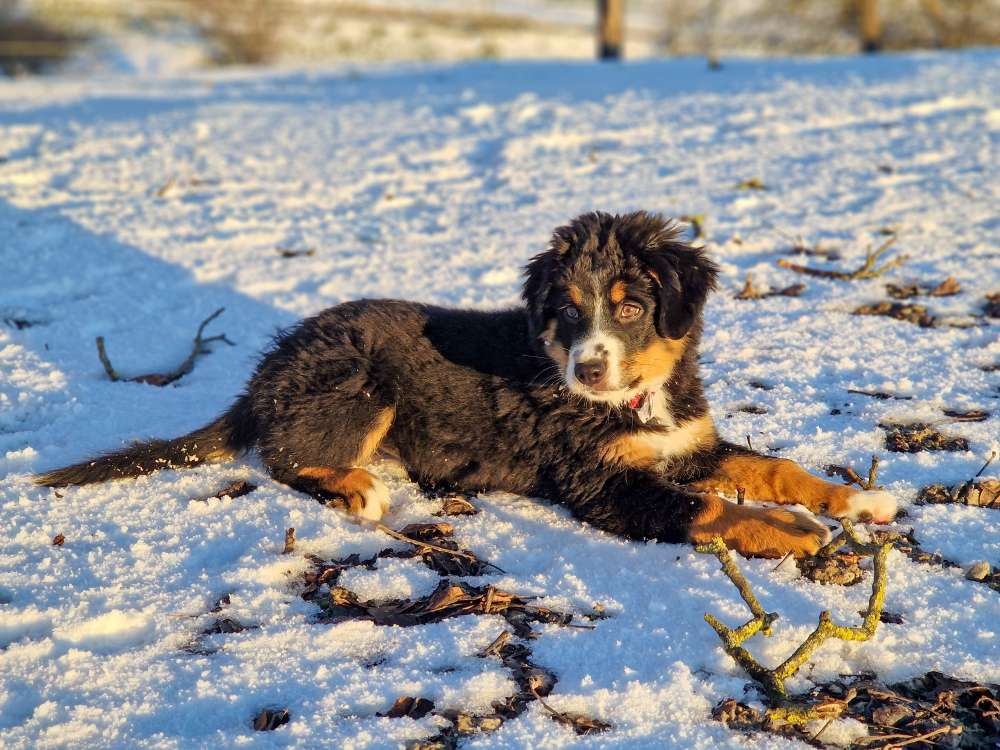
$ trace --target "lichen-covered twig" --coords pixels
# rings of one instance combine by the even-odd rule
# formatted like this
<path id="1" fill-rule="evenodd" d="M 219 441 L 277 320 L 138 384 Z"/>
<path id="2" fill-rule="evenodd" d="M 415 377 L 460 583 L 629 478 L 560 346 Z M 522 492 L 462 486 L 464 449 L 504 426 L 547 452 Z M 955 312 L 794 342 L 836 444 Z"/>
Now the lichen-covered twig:
<path id="1" fill-rule="evenodd" d="M 719 636 L 725 651 L 756 681 L 765 689 L 772 703 L 772 709 L 781 713 L 770 717 L 786 723 L 800 723 L 817 718 L 816 714 L 803 707 L 791 706 L 785 684 L 825 640 L 832 638 L 851 641 L 865 641 L 873 636 L 879 623 L 884 602 L 887 577 L 887 558 L 892 545 L 892 541 L 879 545 L 870 545 L 861 540 L 850 521 L 843 520 L 843 533 L 820 551 L 833 550 L 849 543 L 860 553 L 872 556 L 874 569 L 872 592 L 861 625 L 853 627 L 834 623 L 828 611 L 821 612 L 817 626 L 784 662 L 772 669 L 762 666 L 742 645 L 745 640 L 759 632 L 770 636 L 772 623 L 778 618 L 777 614 L 765 612 L 750 588 L 749 584 L 734 563 L 722 539 L 717 536 L 711 543 L 697 547 L 698 551 L 713 554 L 719 559 L 723 571 L 734 584 L 754 616 L 751 620 L 734 629 L 723 624 L 711 614 L 706 614 L 705 619 Z"/>
<path id="2" fill-rule="evenodd" d="M 878 267 L 878 262 L 884 254 L 895 242 L 897 238 L 894 234 L 873 251 L 870 247 L 866 253 L 865 261 L 857 268 L 851 271 L 819 269 L 798 264 L 783 258 L 776 261 L 780 267 L 810 276 L 848 281 L 875 278 L 892 269 L 897 267 L 907 260 L 908 256 L 902 254 Z"/>
<path id="3" fill-rule="evenodd" d="M 197 330 L 191 351 L 178 367 L 166 373 L 152 373 L 131 377 L 123 377 L 114 369 L 106 352 L 104 338 L 99 335 L 96 339 L 97 354 L 110 381 L 139 382 L 159 386 L 164 386 L 174 382 L 185 376 L 193 369 L 196 358 L 200 355 L 209 353 L 210 349 L 206 346 L 212 342 L 221 341 L 231 346 L 236 345 L 223 334 L 207 337 L 203 337 L 204 330 L 208 324 L 221 315 L 225 308 L 220 308 L 202 321 Z"/>

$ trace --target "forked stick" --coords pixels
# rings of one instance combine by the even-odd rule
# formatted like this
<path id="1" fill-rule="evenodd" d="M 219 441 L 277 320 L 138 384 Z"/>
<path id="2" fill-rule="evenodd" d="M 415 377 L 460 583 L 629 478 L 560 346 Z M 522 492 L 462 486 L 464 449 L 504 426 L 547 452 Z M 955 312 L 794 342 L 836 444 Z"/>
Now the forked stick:
<path id="1" fill-rule="evenodd" d="M 874 635 L 881 617 L 887 583 L 887 557 L 893 543 L 887 542 L 880 546 L 867 544 L 859 538 L 851 522 L 844 519 L 842 534 L 822 550 L 836 549 L 848 542 L 859 552 L 873 557 L 874 575 L 871 595 L 861 626 L 851 627 L 834 623 L 828 611 L 821 612 L 817 626 L 784 662 L 772 669 L 762 666 L 742 645 L 747 639 L 759 632 L 770 636 L 772 623 L 778 618 L 777 614 L 765 612 L 750 588 L 749 584 L 734 563 L 721 537 L 716 537 L 709 544 L 698 546 L 696 551 L 714 554 L 720 562 L 724 572 L 734 584 L 753 615 L 751 619 L 737 628 L 729 628 L 711 614 L 705 614 L 705 619 L 718 635 L 726 652 L 756 681 L 765 689 L 772 703 L 769 718 L 787 723 L 802 723 L 816 718 L 816 711 L 805 707 L 791 705 L 785 684 L 825 640 L 832 638 L 849 641 L 866 641 Z"/>

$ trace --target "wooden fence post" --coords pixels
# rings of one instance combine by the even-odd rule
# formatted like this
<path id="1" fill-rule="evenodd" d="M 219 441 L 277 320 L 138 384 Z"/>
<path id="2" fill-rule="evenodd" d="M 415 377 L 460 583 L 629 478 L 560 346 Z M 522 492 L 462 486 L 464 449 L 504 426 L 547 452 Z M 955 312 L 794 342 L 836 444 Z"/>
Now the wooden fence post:
<path id="1" fill-rule="evenodd" d="M 622 52 L 624 25 L 623 12 L 624 0 L 598 0 L 598 57 L 603 60 L 615 60 L 621 57 Z"/>
<path id="2" fill-rule="evenodd" d="M 858 23 L 861 37 L 862 49 L 866 54 L 880 51 L 882 44 L 882 29 L 878 9 L 878 0 L 857 0 Z"/>

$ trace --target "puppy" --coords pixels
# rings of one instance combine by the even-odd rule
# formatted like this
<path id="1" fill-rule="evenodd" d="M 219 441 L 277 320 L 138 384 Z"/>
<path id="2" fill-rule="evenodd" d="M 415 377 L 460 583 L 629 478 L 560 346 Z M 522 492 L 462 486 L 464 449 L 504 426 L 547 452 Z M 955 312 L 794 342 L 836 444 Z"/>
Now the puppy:
<path id="1" fill-rule="evenodd" d="M 718 496 L 741 488 L 748 499 L 801 506 L 827 516 L 888 521 L 895 515 L 895 500 L 885 492 L 859 492 L 815 478 L 791 461 L 765 457 L 719 439 L 709 412 L 696 364 L 703 305 L 716 280 L 717 268 L 701 250 L 680 240 L 676 226 L 657 215 L 639 212 L 622 215 L 589 213 L 556 230 L 548 248 L 527 265 L 522 308 L 495 312 L 463 311 L 392 300 L 364 300 L 342 304 L 305 320 L 279 336 L 232 407 L 209 425 L 177 439 L 146 442 L 36 477 L 46 486 L 79 485 L 230 459 L 255 448 L 274 479 L 366 519 L 379 520 L 389 507 L 388 489 L 364 467 L 380 452 L 395 456 L 422 487 L 473 492 L 501 490 L 564 504 L 577 518 L 613 534 L 633 539 L 700 543 L 720 535 L 730 547 L 747 556 L 809 555 L 829 539 L 829 529 L 809 513 L 731 503 Z"/>

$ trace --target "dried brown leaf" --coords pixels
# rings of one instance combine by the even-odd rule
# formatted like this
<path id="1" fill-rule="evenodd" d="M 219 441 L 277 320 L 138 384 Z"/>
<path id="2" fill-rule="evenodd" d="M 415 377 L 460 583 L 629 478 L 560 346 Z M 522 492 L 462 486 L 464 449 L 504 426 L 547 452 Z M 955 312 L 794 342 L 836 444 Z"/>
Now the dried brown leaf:
<path id="1" fill-rule="evenodd" d="M 478 509 L 465 497 L 460 495 L 450 495 L 444 499 L 441 511 L 434 515 L 445 516 L 473 515 L 478 513 Z"/>
<path id="2" fill-rule="evenodd" d="M 421 719 L 432 711 L 434 707 L 434 703 L 428 699 L 422 698 L 416 698 L 408 696 L 402 696 L 397 698 L 392 706 L 387 712 L 377 714 L 377 716 L 389 718 L 401 718 L 406 717 L 414 719 Z"/>
<path id="3" fill-rule="evenodd" d="M 926 307 L 920 305 L 906 304 L 895 302 L 880 302 L 873 304 L 860 306 L 852 312 L 856 315 L 871 315 L 884 316 L 914 324 L 923 327 L 933 327 L 936 321 L 935 317 L 927 313 Z"/>
<path id="4" fill-rule="evenodd" d="M 712 714 L 712 718 L 724 724 L 727 728 L 745 731 L 751 731 L 760 730 L 764 724 L 764 717 L 762 713 L 751 707 L 732 698 L 726 698 L 714 707 Z"/>
<path id="5" fill-rule="evenodd" d="M 954 277 L 949 276 L 929 292 L 929 295 L 937 297 L 955 295 L 961 293 L 961 286 Z"/>
<path id="6" fill-rule="evenodd" d="M 985 315 L 996 318 L 1000 318 L 1000 292 L 986 295 L 986 300 L 984 310 Z"/>

